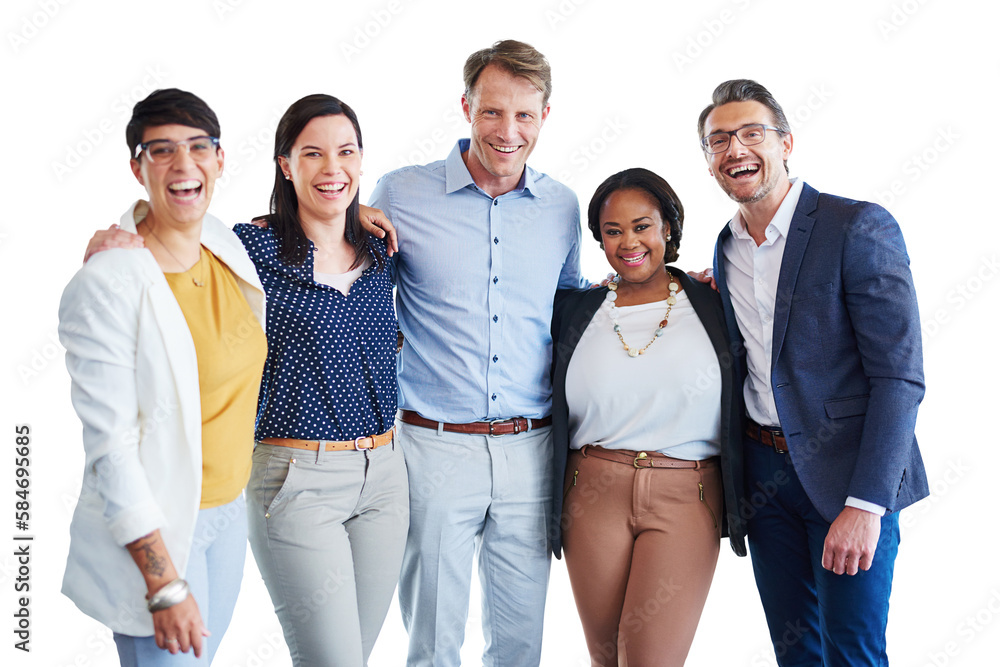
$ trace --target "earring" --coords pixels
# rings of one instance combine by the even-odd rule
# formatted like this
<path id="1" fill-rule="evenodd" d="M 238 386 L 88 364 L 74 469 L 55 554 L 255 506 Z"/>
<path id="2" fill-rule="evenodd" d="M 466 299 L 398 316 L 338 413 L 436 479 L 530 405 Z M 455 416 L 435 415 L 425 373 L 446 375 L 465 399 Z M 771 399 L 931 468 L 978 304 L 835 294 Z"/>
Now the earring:
<path id="1" fill-rule="evenodd" d="M 665 237 L 665 241 L 669 242 L 670 241 L 671 241 L 672 236 L 669 234 Z"/>
<path id="2" fill-rule="evenodd" d="M 284 174 L 285 179 L 290 181 L 291 179 L 290 175 L 288 174 Z"/>

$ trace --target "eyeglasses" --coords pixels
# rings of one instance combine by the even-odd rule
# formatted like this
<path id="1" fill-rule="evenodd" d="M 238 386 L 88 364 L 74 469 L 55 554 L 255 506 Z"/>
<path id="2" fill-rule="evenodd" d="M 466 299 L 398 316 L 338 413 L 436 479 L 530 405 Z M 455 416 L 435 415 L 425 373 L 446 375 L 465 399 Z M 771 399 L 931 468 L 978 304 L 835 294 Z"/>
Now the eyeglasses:
<path id="1" fill-rule="evenodd" d="M 199 136 L 176 142 L 164 139 L 159 139 L 142 143 L 136 147 L 134 158 L 138 159 L 143 152 L 151 163 L 164 164 L 172 162 L 176 156 L 180 146 L 184 146 L 192 160 L 199 162 L 205 161 L 213 157 L 221 141 L 216 137 L 206 136 Z"/>
<path id="2" fill-rule="evenodd" d="M 727 151 L 730 147 L 732 136 L 736 136 L 742 145 L 750 146 L 762 143 L 766 137 L 766 129 L 783 134 L 782 130 L 776 127 L 759 124 L 751 124 L 732 131 L 715 132 L 705 137 L 701 140 L 703 148 L 707 153 L 716 154 Z"/>

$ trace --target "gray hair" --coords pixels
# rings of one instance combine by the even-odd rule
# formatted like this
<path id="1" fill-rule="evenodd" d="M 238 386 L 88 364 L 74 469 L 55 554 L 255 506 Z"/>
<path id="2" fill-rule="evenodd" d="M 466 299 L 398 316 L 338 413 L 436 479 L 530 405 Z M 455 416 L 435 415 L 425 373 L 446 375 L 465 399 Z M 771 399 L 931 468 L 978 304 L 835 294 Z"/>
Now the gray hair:
<path id="1" fill-rule="evenodd" d="M 725 104 L 736 102 L 757 102 L 766 107 L 771 114 L 774 126 L 783 134 L 791 134 L 791 129 L 781 105 L 765 87 L 755 81 L 747 79 L 736 79 L 723 82 L 716 87 L 712 95 L 712 103 L 705 108 L 701 113 L 698 120 L 698 131 L 699 139 L 703 138 L 705 123 L 709 114 L 716 108 Z M 785 161 L 786 172 L 789 170 Z"/>

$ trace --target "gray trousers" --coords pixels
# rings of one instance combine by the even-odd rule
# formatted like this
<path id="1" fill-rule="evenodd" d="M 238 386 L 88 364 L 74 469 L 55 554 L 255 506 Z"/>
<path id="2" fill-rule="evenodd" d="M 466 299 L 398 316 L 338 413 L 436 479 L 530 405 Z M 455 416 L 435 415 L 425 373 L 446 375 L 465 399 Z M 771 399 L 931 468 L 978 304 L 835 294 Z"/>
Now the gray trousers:
<path id="1" fill-rule="evenodd" d="M 251 477 L 247 490 L 249 537 L 252 550 L 273 603 L 295 667 L 355 667 L 366 664 L 388 610 L 399 574 L 409 521 L 407 475 L 402 452 L 396 442 L 370 451 L 314 452 L 258 443 L 254 453 Z"/>

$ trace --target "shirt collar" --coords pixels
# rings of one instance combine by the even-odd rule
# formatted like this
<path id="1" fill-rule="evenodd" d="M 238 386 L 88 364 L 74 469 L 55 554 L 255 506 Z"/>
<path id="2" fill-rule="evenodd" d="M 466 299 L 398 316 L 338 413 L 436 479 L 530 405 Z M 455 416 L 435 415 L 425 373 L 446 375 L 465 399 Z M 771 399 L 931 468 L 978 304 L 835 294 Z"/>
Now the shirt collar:
<path id="1" fill-rule="evenodd" d="M 446 193 L 450 194 L 475 183 L 461 155 L 469 150 L 471 139 L 464 138 L 459 140 L 446 159 L 445 164 L 446 186 Z M 526 165 L 517 186 L 511 192 L 520 193 L 526 191 L 533 196 L 541 198 L 535 185 L 537 176 L 536 172 Z"/>
<path id="2" fill-rule="evenodd" d="M 773 217 L 765 232 L 768 241 L 772 242 L 779 237 L 786 237 L 805 182 L 797 177 L 789 180 L 792 186 Z M 747 231 L 741 214 L 738 210 L 730 222 L 730 227 L 733 237 L 744 240 L 753 240 Z"/>

